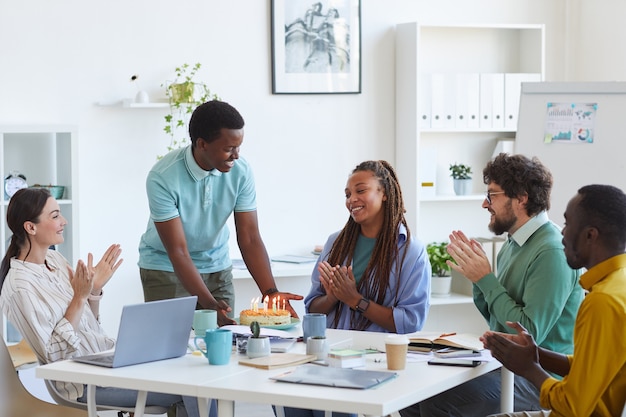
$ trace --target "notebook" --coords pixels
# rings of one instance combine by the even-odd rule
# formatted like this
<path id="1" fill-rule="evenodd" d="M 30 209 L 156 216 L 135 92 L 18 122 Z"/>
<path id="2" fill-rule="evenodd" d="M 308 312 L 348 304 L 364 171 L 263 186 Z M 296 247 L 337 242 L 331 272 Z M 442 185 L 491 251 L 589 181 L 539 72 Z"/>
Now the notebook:
<path id="1" fill-rule="evenodd" d="M 296 342 L 296 338 L 290 338 L 270 337 L 270 344 L 272 353 L 283 353 L 287 352 L 294 346 Z"/>
<path id="2" fill-rule="evenodd" d="M 183 356 L 186 352 L 192 326 L 193 316 L 197 300 L 196 296 L 169 299 L 124 306 L 122 311 L 121 318 L 115 350 L 73 358 L 74 361 L 113 368 Z"/>
<path id="3" fill-rule="evenodd" d="M 344 368 L 335 368 L 316 365 L 300 365 L 292 371 L 270 378 L 277 381 L 294 383 L 358 389 L 367 389 L 394 378 L 399 374 L 393 372 Z"/>

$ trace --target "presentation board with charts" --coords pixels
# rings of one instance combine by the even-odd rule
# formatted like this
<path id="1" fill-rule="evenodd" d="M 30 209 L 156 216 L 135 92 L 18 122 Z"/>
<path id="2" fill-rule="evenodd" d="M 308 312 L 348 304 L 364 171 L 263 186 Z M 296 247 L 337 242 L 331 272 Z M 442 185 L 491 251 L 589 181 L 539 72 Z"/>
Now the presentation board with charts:
<path id="1" fill-rule="evenodd" d="M 626 108 L 626 82 L 531 82 L 522 84 L 518 128 L 515 143 L 515 152 L 529 156 L 537 156 L 553 173 L 554 181 L 551 201 L 550 218 L 559 225 L 563 225 L 563 214 L 570 198 L 574 196 L 580 187 L 590 184 L 608 184 L 616 186 L 626 191 L 626 157 L 622 151 L 624 147 L 626 127 L 626 118 L 623 113 Z M 565 133 L 560 140 L 546 140 L 547 130 L 559 118 L 561 123 L 563 133 L 567 127 L 575 127 L 570 139 L 564 141 Z M 579 116 L 574 115 L 575 111 L 579 111 Z M 575 142 L 578 146 L 570 146 Z M 589 132 L 582 131 L 585 127 Z"/>

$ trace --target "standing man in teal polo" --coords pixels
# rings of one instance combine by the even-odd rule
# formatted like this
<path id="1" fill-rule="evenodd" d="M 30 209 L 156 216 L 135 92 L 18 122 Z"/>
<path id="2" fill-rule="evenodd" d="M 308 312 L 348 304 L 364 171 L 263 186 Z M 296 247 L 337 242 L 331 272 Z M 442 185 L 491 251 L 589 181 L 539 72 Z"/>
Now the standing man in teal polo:
<path id="1" fill-rule="evenodd" d="M 251 167 L 239 154 L 244 136 L 244 120 L 238 111 L 228 103 L 214 100 L 198 106 L 192 114 L 189 125 L 191 145 L 170 152 L 154 165 L 148 175 L 146 183 L 150 214 L 146 232 L 142 235 L 139 247 L 139 266 L 145 301 L 197 295 L 199 307 L 218 311 L 218 325 L 231 324 L 235 297 L 232 281 L 232 264 L 229 254 L 229 231 L 226 221 L 233 213 L 237 240 L 244 261 L 262 295 L 272 298 L 280 295 L 281 300 L 301 300 L 303 296 L 279 292 L 271 271 L 269 258 L 258 228 L 255 185 Z M 287 303 L 287 307 L 296 316 L 292 307 Z"/>

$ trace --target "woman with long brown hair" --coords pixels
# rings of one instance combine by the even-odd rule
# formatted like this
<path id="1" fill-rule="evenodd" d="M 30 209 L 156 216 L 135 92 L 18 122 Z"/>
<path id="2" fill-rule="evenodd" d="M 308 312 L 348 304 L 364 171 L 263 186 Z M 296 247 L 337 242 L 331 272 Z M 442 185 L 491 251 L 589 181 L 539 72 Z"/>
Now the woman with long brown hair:
<path id="1" fill-rule="evenodd" d="M 424 244 L 412 237 L 404 216 L 405 210 L 400 186 L 394 169 L 387 161 L 364 161 L 354 169 L 348 179 L 345 191 L 345 203 L 349 213 L 349 218 L 343 229 L 330 236 L 320 256 L 318 266 L 312 274 L 312 287 L 304 302 L 307 312 L 327 314 L 327 327 L 332 328 L 399 333 L 403 334 L 417 331 L 422 328 L 428 312 L 431 269 Z"/>
<path id="2" fill-rule="evenodd" d="M 405 212 L 401 189 L 394 169 L 387 161 L 364 161 L 354 169 L 348 179 L 345 190 L 345 205 L 349 212 L 349 218 L 343 229 L 328 238 L 311 278 L 312 283 L 311 290 L 304 300 L 307 313 L 323 313 L 327 315 L 327 328 L 398 333 L 403 334 L 422 330 L 429 308 L 429 300 L 431 268 L 424 245 L 412 237 L 404 216 Z M 320 417 L 324 415 L 324 411 L 284 407 L 285 417 Z M 357 417 L 353 414 L 334 412 L 332 417 Z"/>
<path id="3" fill-rule="evenodd" d="M 75 270 L 60 252 L 49 248 L 64 243 L 63 233 L 67 222 L 61 213 L 59 204 L 46 189 L 25 188 L 18 191 L 11 197 L 7 209 L 7 224 L 13 234 L 0 268 L 0 306 L 9 321 L 16 327 L 32 348 L 41 364 L 104 351 L 114 347 L 115 340 L 107 336 L 99 322 L 99 302 L 103 294 L 102 289 L 122 263 L 120 244 L 110 245 L 99 262 L 94 265 L 92 253 L 88 254 L 88 262 L 78 261 Z M 195 398 L 159 393 L 148 393 L 147 405 L 175 406 L 179 416 L 198 416 L 197 402 Z M 138 391 L 105 387 L 96 387 L 96 404 L 126 407 L 134 407 Z M 67 399 L 86 403 L 87 391 L 84 385 L 54 380 L 55 388 Z"/>

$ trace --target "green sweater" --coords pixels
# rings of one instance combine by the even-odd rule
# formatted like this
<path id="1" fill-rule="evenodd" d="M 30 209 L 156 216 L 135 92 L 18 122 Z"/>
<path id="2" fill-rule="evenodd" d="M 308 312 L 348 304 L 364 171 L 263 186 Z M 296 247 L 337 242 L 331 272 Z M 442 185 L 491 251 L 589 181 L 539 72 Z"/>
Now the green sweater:
<path id="1" fill-rule="evenodd" d="M 487 321 L 491 330 L 511 333 L 515 332 L 506 325 L 506 321 L 519 322 L 533 335 L 537 344 L 545 348 L 565 354 L 571 354 L 573 350 L 573 330 L 578 309 L 583 297 L 583 292 L 578 282 L 581 271 L 571 269 L 567 264 L 562 243 L 562 237 L 558 226 L 549 221 L 544 212 L 529 221 L 510 237 L 497 255 L 498 278 L 492 273 L 485 276 L 473 285 L 474 301 L 478 309 Z"/>

